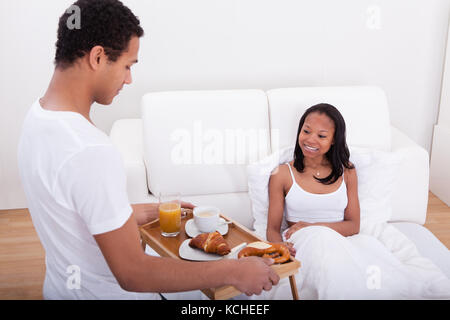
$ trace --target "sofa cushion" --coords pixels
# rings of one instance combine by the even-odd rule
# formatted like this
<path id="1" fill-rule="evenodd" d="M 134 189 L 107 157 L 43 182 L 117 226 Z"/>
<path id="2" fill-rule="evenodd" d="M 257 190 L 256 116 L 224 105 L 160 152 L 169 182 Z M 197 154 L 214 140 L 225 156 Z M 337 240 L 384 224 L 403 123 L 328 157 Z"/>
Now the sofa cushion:
<path id="1" fill-rule="evenodd" d="M 428 152 L 422 147 L 417 144 L 406 135 L 395 127 L 391 127 L 392 139 L 392 151 L 400 155 L 403 160 L 398 172 L 399 178 L 397 181 L 392 198 L 392 214 L 391 221 L 405 221 L 414 222 L 420 224 L 424 224 L 426 220 L 426 216 L 428 200 L 430 160 Z"/>
<path id="2" fill-rule="evenodd" d="M 268 155 L 270 146 L 268 110 L 266 93 L 260 90 L 226 90 L 224 91 L 184 91 L 149 93 L 142 98 L 142 112 L 144 139 L 144 159 L 147 171 L 149 190 L 154 194 L 177 191 L 185 195 L 199 195 L 242 192 L 247 192 L 246 165 Z"/>
<path id="3" fill-rule="evenodd" d="M 351 87 L 311 87 L 274 89 L 267 92 L 268 97 L 271 128 L 271 143 L 272 151 L 295 144 L 299 121 L 304 112 L 310 107 L 319 103 L 329 103 L 336 107 L 344 117 L 347 129 L 347 142 L 349 146 L 365 147 L 389 151 L 391 147 L 391 141 L 389 111 L 386 97 L 383 91 L 377 87 L 355 86 Z"/>

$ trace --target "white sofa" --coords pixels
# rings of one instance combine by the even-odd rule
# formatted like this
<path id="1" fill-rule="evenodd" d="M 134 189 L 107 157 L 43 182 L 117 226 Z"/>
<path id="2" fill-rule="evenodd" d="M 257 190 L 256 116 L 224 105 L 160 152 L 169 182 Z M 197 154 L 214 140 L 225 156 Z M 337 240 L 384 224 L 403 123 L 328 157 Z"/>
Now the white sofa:
<path id="1" fill-rule="evenodd" d="M 111 130 L 110 137 L 122 154 L 127 174 L 129 199 L 131 203 L 158 202 L 155 196 L 160 192 L 180 192 L 184 200 L 200 205 L 214 205 L 222 209 L 223 213 L 251 229 L 253 224 L 252 206 L 248 191 L 247 174 L 247 165 L 265 157 L 284 147 L 294 145 L 299 120 L 304 111 L 312 105 L 323 102 L 335 105 L 344 116 L 347 126 L 347 142 L 350 147 L 362 147 L 402 154 L 404 161 L 399 170 L 391 202 L 392 212 L 390 222 L 414 242 L 422 255 L 431 259 L 450 278 L 450 252 L 429 230 L 421 226 L 425 223 L 428 197 L 429 157 L 427 152 L 390 123 L 388 104 L 384 92 L 378 87 L 355 86 L 351 87 L 313 87 L 276 89 L 265 92 L 261 90 L 185 91 L 147 93 L 142 100 L 142 119 L 125 119 L 116 121 Z"/>

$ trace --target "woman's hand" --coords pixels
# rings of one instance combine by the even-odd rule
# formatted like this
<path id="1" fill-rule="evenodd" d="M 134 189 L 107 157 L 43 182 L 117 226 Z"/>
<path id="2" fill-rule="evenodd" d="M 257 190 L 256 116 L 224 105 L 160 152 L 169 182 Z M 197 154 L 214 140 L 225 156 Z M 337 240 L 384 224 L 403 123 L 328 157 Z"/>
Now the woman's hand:
<path id="1" fill-rule="evenodd" d="M 296 253 L 296 249 L 294 248 L 293 243 L 289 242 L 280 242 L 284 245 L 289 249 L 289 252 L 291 256 L 295 257 Z"/>
<path id="2" fill-rule="evenodd" d="M 285 234 L 285 238 L 288 239 L 292 236 L 292 234 L 301 229 L 308 226 L 309 226 L 313 225 L 310 223 L 299 221 L 293 225 L 287 230 Z"/>

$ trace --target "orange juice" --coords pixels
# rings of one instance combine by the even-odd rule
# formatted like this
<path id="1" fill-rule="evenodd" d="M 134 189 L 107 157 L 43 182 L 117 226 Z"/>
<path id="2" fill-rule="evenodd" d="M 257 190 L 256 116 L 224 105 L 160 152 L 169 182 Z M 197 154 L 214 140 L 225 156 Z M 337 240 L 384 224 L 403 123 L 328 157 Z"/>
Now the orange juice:
<path id="1" fill-rule="evenodd" d="M 171 202 L 167 203 L 163 203 L 159 205 L 159 213 L 160 225 L 162 232 L 163 236 L 175 236 L 179 233 L 181 224 L 181 207 L 179 203 Z"/>

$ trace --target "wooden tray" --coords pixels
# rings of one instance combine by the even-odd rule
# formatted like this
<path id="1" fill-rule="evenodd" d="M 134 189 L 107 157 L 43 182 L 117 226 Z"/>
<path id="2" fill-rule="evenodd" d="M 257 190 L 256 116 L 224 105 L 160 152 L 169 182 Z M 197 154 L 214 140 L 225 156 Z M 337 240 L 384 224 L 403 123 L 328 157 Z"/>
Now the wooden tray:
<path id="1" fill-rule="evenodd" d="M 158 219 L 142 226 L 139 228 L 144 249 L 147 244 L 161 256 L 182 259 L 179 255 L 179 247 L 183 241 L 190 238 L 185 231 L 185 227 L 186 221 L 193 218 L 192 210 L 188 209 L 183 209 L 187 216 L 181 220 L 181 230 L 178 236 L 170 238 L 162 236 Z M 259 241 L 265 241 L 244 226 L 223 215 L 220 216 L 227 221 L 233 221 L 228 226 L 228 232 L 224 237 L 231 249 L 232 248 L 244 242 L 249 243 Z M 299 261 L 292 257 L 289 262 L 284 263 L 271 266 L 281 278 L 290 277 L 291 287 L 294 299 L 298 298 L 293 275 L 298 272 L 300 265 Z M 242 293 L 232 286 L 224 286 L 219 288 L 212 288 L 201 291 L 211 299 L 228 299 Z"/>

